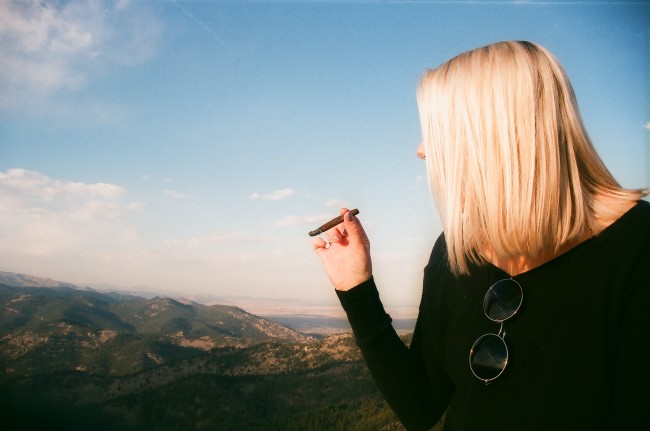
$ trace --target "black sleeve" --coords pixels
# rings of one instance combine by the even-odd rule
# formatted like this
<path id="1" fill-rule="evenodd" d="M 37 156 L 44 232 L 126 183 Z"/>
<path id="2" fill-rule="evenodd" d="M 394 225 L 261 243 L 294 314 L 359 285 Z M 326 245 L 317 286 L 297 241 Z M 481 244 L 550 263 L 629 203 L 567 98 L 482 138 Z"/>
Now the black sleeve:
<path id="1" fill-rule="evenodd" d="M 407 430 L 427 430 L 434 426 L 444 412 L 448 404 L 449 392 L 435 387 L 437 393 L 433 393 L 424 363 L 422 351 L 423 341 L 422 312 L 418 318 L 410 349 L 405 345 L 391 325 L 391 318 L 384 310 L 373 277 L 367 281 L 349 291 L 337 293 L 350 322 L 357 341 L 371 374 L 384 398 Z"/>

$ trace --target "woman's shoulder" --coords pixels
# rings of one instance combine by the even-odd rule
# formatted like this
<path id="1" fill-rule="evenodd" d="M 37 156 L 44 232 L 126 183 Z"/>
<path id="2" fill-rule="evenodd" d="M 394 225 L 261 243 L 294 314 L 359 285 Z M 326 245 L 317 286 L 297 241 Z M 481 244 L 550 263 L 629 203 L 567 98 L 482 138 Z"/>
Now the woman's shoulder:
<path id="1" fill-rule="evenodd" d="M 643 200 L 639 200 L 613 222 L 605 227 L 595 238 L 607 239 L 624 236 L 628 240 L 646 242 L 650 240 L 650 202 Z"/>
<path id="2" fill-rule="evenodd" d="M 650 217 L 650 203 L 644 200 L 630 201 L 614 197 L 598 196 L 595 203 L 596 213 L 596 220 L 600 227 L 599 231 L 604 231 L 613 226 L 621 225 L 625 225 L 631 222 L 647 222 Z"/>
<path id="3" fill-rule="evenodd" d="M 632 217 L 639 217 L 645 219 L 646 221 L 650 220 L 650 202 L 645 200 L 639 200 L 631 209 L 632 213 Z"/>
<path id="4" fill-rule="evenodd" d="M 444 232 L 442 232 L 438 237 L 435 242 L 429 258 L 429 260 L 425 268 L 425 271 L 435 270 L 439 270 L 443 266 L 449 267 L 448 262 L 447 247 Z"/>
<path id="5" fill-rule="evenodd" d="M 638 201 L 635 205 L 600 232 L 567 253 L 568 266 L 582 266 L 586 268 L 597 268 L 599 273 L 607 271 L 630 274 L 640 272 L 647 275 L 650 270 L 650 204 L 646 201 Z"/>

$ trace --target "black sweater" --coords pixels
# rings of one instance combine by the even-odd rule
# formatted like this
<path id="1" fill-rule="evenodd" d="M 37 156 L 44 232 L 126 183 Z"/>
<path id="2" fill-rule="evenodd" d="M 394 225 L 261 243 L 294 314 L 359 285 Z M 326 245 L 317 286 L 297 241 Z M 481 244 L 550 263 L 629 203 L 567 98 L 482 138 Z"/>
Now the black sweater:
<path id="1" fill-rule="evenodd" d="M 650 204 L 641 200 L 637 205 L 598 235 L 544 264 L 515 277 L 524 290 L 523 305 L 515 316 L 505 322 L 509 361 L 504 373 L 488 385 L 476 378 L 469 369 L 469 350 L 478 336 L 499 330 L 499 324 L 490 321 L 483 313 L 483 297 L 492 283 L 509 276 L 493 265 L 471 267 L 470 276 L 456 277 L 450 272 L 443 235 L 438 239 L 424 272 L 423 293 L 417 322 L 410 347 L 404 345 L 392 327 L 390 317 L 384 312 L 373 278 L 347 292 L 337 292 L 350 321 L 355 335 L 372 375 L 385 398 L 408 430 L 427 430 L 447 411 L 444 430 L 633 430 L 650 428 Z"/>

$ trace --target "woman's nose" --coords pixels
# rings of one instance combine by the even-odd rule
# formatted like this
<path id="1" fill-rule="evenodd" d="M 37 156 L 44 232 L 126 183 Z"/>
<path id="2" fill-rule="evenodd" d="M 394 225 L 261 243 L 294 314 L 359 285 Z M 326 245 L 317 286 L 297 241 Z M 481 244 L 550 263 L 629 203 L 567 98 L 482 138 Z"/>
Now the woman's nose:
<path id="1" fill-rule="evenodd" d="M 421 142 L 417 149 L 416 153 L 419 158 L 423 160 L 427 159 L 425 155 L 424 144 L 422 143 Z"/>

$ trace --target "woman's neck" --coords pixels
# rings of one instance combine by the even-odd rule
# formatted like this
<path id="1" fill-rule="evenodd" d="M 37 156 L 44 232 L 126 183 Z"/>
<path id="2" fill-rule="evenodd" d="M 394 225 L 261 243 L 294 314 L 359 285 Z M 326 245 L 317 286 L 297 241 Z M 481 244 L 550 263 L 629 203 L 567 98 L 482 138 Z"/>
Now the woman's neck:
<path id="1" fill-rule="evenodd" d="M 483 257 L 489 262 L 502 270 L 511 276 L 515 276 L 531 270 L 542 265 L 560 255 L 565 253 L 576 246 L 599 233 L 617 220 L 634 206 L 637 202 L 598 195 L 596 198 L 596 206 L 601 209 L 600 214 L 596 216 L 596 227 L 594 232 L 587 232 L 580 236 L 566 242 L 560 246 L 557 250 L 553 249 L 542 250 L 537 256 L 528 256 L 522 255 L 518 256 L 500 257 L 489 246 L 484 252 Z"/>

